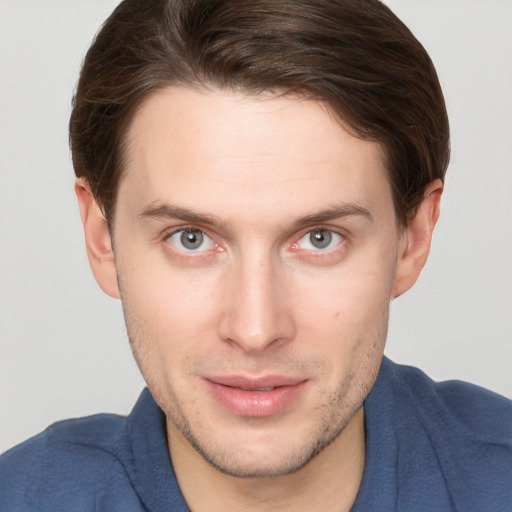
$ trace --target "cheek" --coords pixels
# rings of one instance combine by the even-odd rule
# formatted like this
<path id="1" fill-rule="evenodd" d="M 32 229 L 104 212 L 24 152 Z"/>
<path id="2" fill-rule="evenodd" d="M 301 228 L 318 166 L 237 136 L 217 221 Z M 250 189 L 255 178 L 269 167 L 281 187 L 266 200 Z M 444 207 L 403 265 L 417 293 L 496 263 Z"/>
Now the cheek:
<path id="1" fill-rule="evenodd" d="M 377 313 L 388 309 L 390 302 L 394 271 L 393 265 L 380 266 L 374 264 L 362 268 L 351 266 L 340 268 L 337 272 L 332 272 L 320 279 L 310 279 L 296 284 L 297 289 L 295 292 L 300 308 L 305 319 L 324 319 L 318 322 L 318 326 L 343 324 L 347 326 L 355 326 L 368 323 Z"/>
<path id="2" fill-rule="evenodd" d="M 352 265 L 347 265 L 323 278 L 301 283 L 301 289 L 296 291 L 297 301 L 297 309 L 301 312 L 295 316 L 301 328 L 297 330 L 303 334 L 302 338 L 304 345 L 311 339 L 316 340 L 317 349 L 324 351 L 332 361 L 342 359 L 347 363 L 356 357 L 365 357 L 370 354 L 372 361 L 383 349 L 386 339 L 394 269 L 394 260 L 392 256 L 384 259 L 380 253 L 380 258 L 373 256 Z"/>
<path id="3" fill-rule="evenodd" d="M 203 345 L 211 340 L 213 313 L 207 307 L 212 304 L 208 287 L 198 287 L 197 279 L 184 279 L 180 273 L 164 272 L 153 266 L 152 271 L 120 273 L 120 289 L 126 325 L 132 350 L 140 370 L 148 385 L 158 402 L 167 406 L 166 410 L 170 411 L 178 401 L 176 397 L 186 392 L 191 397 L 190 389 L 183 390 L 189 358 L 205 350 Z"/>
<path id="4" fill-rule="evenodd" d="M 203 276 L 197 276 L 185 274 L 167 269 L 164 273 L 156 271 L 149 275 L 138 276 L 127 288 L 131 308 L 136 310 L 139 318 L 159 334 L 175 335 L 181 332 L 193 334 L 196 330 L 201 329 L 203 324 L 212 316 L 212 308 L 214 292 L 214 279 Z"/>
<path id="5" fill-rule="evenodd" d="M 213 329 L 215 325 L 215 303 L 213 299 L 215 284 L 214 276 L 199 275 L 157 265 L 152 265 L 145 268 L 135 266 L 131 267 L 121 266 L 119 277 L 122 300 L 127 328 L 134 353 L 144 375 L 166 374 L 174 368 L 178 370 L 189 355 L 201 350 L 202 345 L 211 341 Z"/>

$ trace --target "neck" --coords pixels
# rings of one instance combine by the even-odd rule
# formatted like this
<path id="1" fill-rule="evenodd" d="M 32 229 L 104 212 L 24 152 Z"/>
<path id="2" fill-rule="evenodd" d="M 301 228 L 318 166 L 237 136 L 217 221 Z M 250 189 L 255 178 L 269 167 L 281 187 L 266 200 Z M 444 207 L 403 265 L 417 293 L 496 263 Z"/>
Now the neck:
<path id="1" fill-rule="evenodd" d="M 248 478 L 239 478 L 222 473 L 205 461 L 180 433 L 167 421 L 167 428 L 169 449 L 179 485 L 191 511 L 196 512 L 238 511 L 251 512 L 274 510 L 288 512 L 301 510 L 316 511 L 349 511 L 354 502 L 363 476 L 365 453 L 364 415 L 362 407 L 352 418 L 336 439 L 299 470 L 290 474 L 274 477 Z"/>

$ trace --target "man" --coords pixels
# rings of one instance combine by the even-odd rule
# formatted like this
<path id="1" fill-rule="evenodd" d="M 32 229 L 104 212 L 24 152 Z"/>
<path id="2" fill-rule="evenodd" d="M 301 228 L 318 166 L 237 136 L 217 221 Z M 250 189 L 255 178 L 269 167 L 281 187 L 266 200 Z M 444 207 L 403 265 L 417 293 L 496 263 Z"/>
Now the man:
<path id="1" fill-rule="evenodd" d="M 448 156 L 448 127 L 443 99 L 433 66 L 423 48 L 387 8 L 375 1 L 271 1 L 241 2 L 125 0 L 102 28 L 84 63 L 70 125 L 77 193 L 91 266 L 98 283 L 107 294 L 121 298 L 132 349 L 148 387 L 127 419 L 105 415 L 61 423 L 4 455 L 0 466 L 2 506 L 9 510 L 462 510 L 507 510 L 511 504 L 510 401 L 460 382 L 435 384 L 417 370 L 397 366 L 383 358 L 390 301 L 413 286 L 426 261 L 439 207 Z"/>

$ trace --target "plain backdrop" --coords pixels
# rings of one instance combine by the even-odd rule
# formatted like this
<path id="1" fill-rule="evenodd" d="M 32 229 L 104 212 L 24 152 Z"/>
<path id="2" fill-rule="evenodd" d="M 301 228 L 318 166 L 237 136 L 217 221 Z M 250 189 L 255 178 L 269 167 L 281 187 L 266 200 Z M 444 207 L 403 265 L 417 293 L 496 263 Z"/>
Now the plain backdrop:
<path id="1" fill-rule="evenodd" d="M 67 127 L 72 93 L 82 58 L 95 32 L 117 2 L 113 0 L 0 0 L 0 452 L 36 433 L 56 420 L 105 411 L 128 414 L 144 384 L 131 357 L 119 303 L 102 294 L 88 268 L 79 216 L 73 192 L 73 174 L 67 143 Z M 437 380 L 456 378 L 471 381 L 512 397 L 512 73 L 512 3 L 508 0 L 389 0 L 389 4 L 422 42 L 436 63 L 451 119 L 453 153 L 446 184 L 441 219 L 434 238 L 430 260 L 415 288 L 393 304 L 387 354 L 396 361 L 419 366 Z"/>

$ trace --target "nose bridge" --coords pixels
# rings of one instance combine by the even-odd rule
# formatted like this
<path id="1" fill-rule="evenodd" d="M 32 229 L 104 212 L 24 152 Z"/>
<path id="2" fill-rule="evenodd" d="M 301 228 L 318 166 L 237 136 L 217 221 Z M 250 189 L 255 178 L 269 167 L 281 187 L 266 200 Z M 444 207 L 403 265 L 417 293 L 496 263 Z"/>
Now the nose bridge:
<path id="1" fill-rule="evenodd" d="M 270 345 L 279 342 L 285 342 L 293 337 L 293 323 L 282 270 L 270 253 L 251 251 L 240 256 L 230 280 L 229 300 L 221 324 L 221 335 L 223 339 L 228 340 L 238 345 L 246 352 L 260 352 Z"/>

